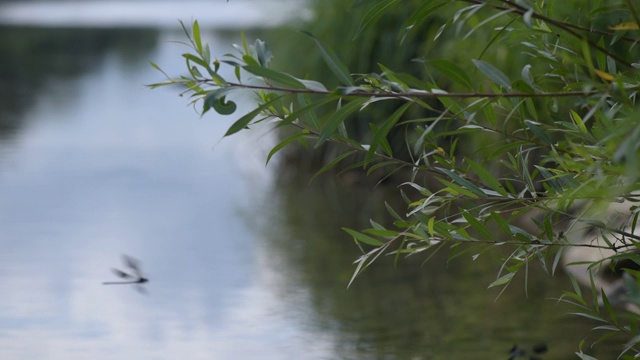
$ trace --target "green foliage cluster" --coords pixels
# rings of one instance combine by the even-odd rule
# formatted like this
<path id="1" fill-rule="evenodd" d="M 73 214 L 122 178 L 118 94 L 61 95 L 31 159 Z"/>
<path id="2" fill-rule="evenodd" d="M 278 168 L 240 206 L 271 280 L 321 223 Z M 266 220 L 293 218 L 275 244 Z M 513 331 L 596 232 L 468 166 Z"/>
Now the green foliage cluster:
<path id="1" fill-rule="evenodd" d="M 363 169 L 369 174 L 382 171 L 387 177 L 401 170 L 411 175 L 398 192 L 406 202 L 406 209 L 387 208 L 394 226 L 384 226 L 373 221 L 367 230 L 344 229 L 362 250 L 352 280 L 382 255 L 429 257 L 437 251 L 448 250 L 449 258 L 491 256 L 498 260 L 498 274 L 489 287 L 507 287 L 516 274 L 525 273 L 533 262 L 554 274 L 571 248 L 590 249 L 603 256 L 584 260 L 592 291 L 584 295 L 577 281 L 560 299 L 578 307 L 576 313 L 599 322 L 598 331 L 605 331 L 602 340 L 617 334 L 627 338 L 620 357 L 629 359 L 640 353 L 637 315 L 616 307 L 610 293 L 600 289 L 596 280 L 601 267 L 613 267 L 624 259 L 639 264 L 640 237 L 637 233 L 640 130 L 636 100 L 639 87 L 637 32 L 640 16 L 633 1 L 592 1 L 584 4 L 526 0 L 440 0 L 405 2 L 412 5 L 394 36 L 399 50 L 408 43 L 446 41 L 443 49 L 470 44 L 467 51 L 448 58 L 442 51 L 419 58 L 420 71 L 404 72 L 404 64 L 389 65 L 376 61 L 374 52 L 364 68 L 353 71 L 342 59 L 343 50 L 337 52 L 309 32 L 305 35 L 334 78 L 294 75 L 271 67 L 272 52 L 261 39 L 250 43 L 244 38 L 236 53 L 212 60 L 208 46 L 202 42 L 198 22 L 185 29 L 191 51 L 183 54 L 189 73 L 151 86 L 182 85 L 195 102 L 202 102 L 202 112 L 235 113 L 236 104 L 228 98 L 233 92 L 250 91 L 258 96 L 256 108 L 238 118 L 226 133 L 227 137 L 266 119 L 291 132 L 268 153 L 267 162 L 284 147 L 298 143 L 320 149 L 329 142 L 342 150 L 316 172 L 316 176 L 355 158 L 343 171 Z M 362 8 L 361 23 L 348 35 L 356 42 L 385 20 L 386 15 L 406 4 L 398 0 L 381 0 Z M 629 269 L 624 274 L 624 304 L 640 305 L 640 273 Z M 610 223 L 606 216 L 612 204 L 623 208 L 623 220 Z M 390 139 L 400 128 L 404 147 L 402 157 Z M 218 72 L 221 66 L 230 66 L 236 71 L 233 79 L 223 78 Z M 427 26 L 433 30 L 426 39 L 416 33 Z M 354 133 L 354 122 L 359 130 L 366 129 L 366 136 Z M 592 358 L 581 350 L 575 354 L 582 359 Z M 374 114 L 385 113 L 381 120 Z"/>

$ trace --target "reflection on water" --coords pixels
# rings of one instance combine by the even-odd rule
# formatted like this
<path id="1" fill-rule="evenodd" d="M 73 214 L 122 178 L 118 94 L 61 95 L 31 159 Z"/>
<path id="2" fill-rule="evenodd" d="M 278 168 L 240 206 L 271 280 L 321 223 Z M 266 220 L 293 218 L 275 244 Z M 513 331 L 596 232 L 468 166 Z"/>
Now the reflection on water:
<path id="1" fill-rule="evenodd" d="M 580 318 L 563 315 L 567 310 L 546 299 L 560 295 L 560 285 L 567 283 L 561 275 L 551 284 L 545 274 L 531 270 L 528 299 L 516 285 L 494 302 L 497 293 L 485 288 L 495 277 L 495 267 L 487 257 L 468 266 L 463 259 L 447 264 L 443 255 L 422 266 L 419 258 L 402 261 L 396 268 L 388 258 L 366 271 L 350 289 L 346 288 L 358 250 L 339 227 L 363 228 L 369 218 L 384 222 L 383 200 L 394 202 L 395 190 L 352 189 L 325 178 L 308 187 L 306 174 L 291 182 L 274 182 L 272 170 L 264 168 L 264 150 L 255 146 L 270 141 L 266 135 L 249 132 L 218 142 L 233 119 L 209 115 L 201 120 L 171 89 L 149 91 L 142 85 L 162 79 L 147 63 L 152 60 L 174 75 L 183 71 L 179 54 L 185 49 L 167 41 L 181 39 L 180 33 L 135 30 L 74 31 L 4 28 L 0 32 L 1 53 L 0 94 L 0 118 L 6 129 L 0 143 L 0 271 L 0 358 L 15 359 L 319 359 L 354 358 L 469 359 L 506 358 L 514 342 L 526 348 L 541 342 L 549 344 L 549 359 L 570 357 L 585 327 Z M 100 284 L 111 279 L 110 268 L 120 266 L 122 253 L 139 257 L 149 280 L 146 297 L 127 287 L 108 287 Z M 238 38 L 217 32 L 206 35 L 218 56 L 231 50 L 229 44 Z"/>
<path id="2" fill-rule="evenodd" d="M 35 101 L 49 101 L 61 104 L 71 101 L 77 96 L 77 87 L 71 85 L 73 80 L 89 71 L 93 71 L 103 65 L 108 53 L 117 56 L 123 67 L 133 67 L 132 71 L 137 71 L 136 66 L 140 68 L 140 59 L 148 56 L 154 49 L 158 40 L 156 30 L 142 30 L 133 32 L 123 29 L 115 29 L 110 31 L 88 30 L 81 31 L 66 29 L 51 31 L 47 29 L 22 27 L 0 27 L 0 78 L 2 82 L 0 89 L 0 137 L 15 131 L 33 117 L 23 116 L 25 111 L 31 108 Z M 44 91 L 48 94 L 41 96 Z"/>
<path id="3" fill-rule="evenodd" d="M 386 193 L 340 188 L 333 185 L 311 187 L 288 185 L 281 188 L 275 220 L 270 223 L 280 229 L 270 229 L 267 250 L 274 259 L 283 278 L 276 290 L 295 309 L 304 309 L 300 301 L 310 305 L 313 310 L 307 327 L 321 335 L 333 334 L 332 351 L 346 358 L 481 359 L 507 358 L 509 349 L 516 343 L 527 349 L 542 342 L 549 345 L 551 358 L 568 358 L 576 349 L 576 345 L 583 337 L 586 322 L 577 317 L 565 315 L 568 309 L 549 299 L 558 297 L 567 281 L 562 275 L 550 283 L 547 274 L 531 269 L 528 287 L 528 298 L 524 293 L 524 284 L 514 284 L 497 301 L 498 291 L 488 291 L 486 286 L 495 279 L 496 264 L 486 256 L 468 265 L 468 259 L 459 259 L 446 264 L 446 252 L 422 265 L 423 258 L 406 259 L 394 267 L 392 258 L 383 259 L 362 274 L 349 290 L 345 288 L 354 268 L 349 265 L 357 256 L 352 240 L 339 230 L 339 226 L 364 227 L 368 218 L 382 220 L 384 208 L 366 207 L 367 203 L 393 199 L 396 190 Z M 601 348 L 599 355 L 615 353 L 615 349 Z M 314 211 L 299 211 L 312 203 Z"/>

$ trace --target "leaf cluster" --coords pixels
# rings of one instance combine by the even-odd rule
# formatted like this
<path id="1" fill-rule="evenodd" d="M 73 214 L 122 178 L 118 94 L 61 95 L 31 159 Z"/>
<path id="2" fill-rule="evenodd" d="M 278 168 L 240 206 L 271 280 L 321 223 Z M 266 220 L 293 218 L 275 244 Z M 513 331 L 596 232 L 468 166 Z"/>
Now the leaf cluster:
<path id="1" fill-rule="evenodd" d="M 394 225 L 387 227 L 373 221 L 367 230 L 344 229 L 362 250 L 351 281 L 380 256 L 425 256 L 425 261 L 437 251 L 449 251 L 449 258 L 491 256 L 498 261 L 497 279 L 487 286 L 505 289 L 520 272 L 525 278 L 532 263 L 552 274 L 557 271 L 568 249 L 582 248 L 611 251 L 596 260 L 586 261 L 591 275 L 592 300 L 585 300 L 577 283 L 561 297 L 579 308 L 578 314 L 606 324 L 594 329 L 608 331 L 607 336 L 623 333 L 630 338 L 622 354 L 639 353 L 640 333 L 633 317 L 623 317 L 593 280 L 598 266 L 628 259 L 640 264 L 640 257 L 628 249 L 640 248 L 636 230 L 639 169 L 640 130 L 636 100 L 639 87 L 637 32 L 640 17 L 632 1 L 597 1 L 585 10 L 587 23 L 571 23 L 559 15 L 567 8 L 547 1 L 514 1 L 440 0 L 420 3 L 398 28 L 398 46 L 425 22 L 432 23 L 448 13 L 429 41 L 465 42 L 479 35 L 484 41 L 476 53 L 465 53 L 465 61 L 446 57 L 413 59 L 423 66 L 424 74 L 402 72 L 380 63 L 365 73 L 352 73 L 336 52 L 310 33 L 305 33 L 334 79 L 299 77 L 271 68 L 272 53 L 262 40 L 236 46 L 237 54 L 226 54 L 222 60 L 211 59 L 208 46 L 203 43 L 197 21 L 184 28 L 190 51 L 182 55 L 189 73 L 151 86 L 183 85 L 203 114 L 212 109 L 227 116 L 238 109 L 227 97 L 231 92 L 244 91 L 257 95 L 257 106 L 237 119 L 228 130 L 225 137 L 266 120 L 291 130 L 267 155 L 267 163 L 281 150 L 295 143 L 317 149 L 328 142 L 343 149 L 320 169 L 313 178 L 351 159 L 343 171 L 362 169 L 368 174 L 381 171 L 387 176 L 403 171 L 407 179 L 399 187 L 399 195 L 406 201 L 406 210 L 387 208 Z M 353 35 L 356 41 L 403 2 L 383 0 L 370 5 Z M 624 276 L 629 304 L 638 301 L 640 272 L 627 269 Z M 625 205 L 625 220 L 611 225 L 606 219 L 611 203 Z M 401 128 L 407 156 L 398 156 L 389 134 Z M 367 114 L 393 108 L 381 121 L 367 122 Z M 234 68 L 235 79 L 224 78 L 217 72 L 222 65 Z M 367 137 L 353 136 L 352 121 L 367 129 Z M 583 230 L 586 225 L 602 240 L 588 242 Z M 491 55 L 494 50 L 506 51 L 506 61 Z M 603 210 L 595 213 L 585 210 L 600 206 Z M 590 358 L 580 350 L 579 357 Z"/>

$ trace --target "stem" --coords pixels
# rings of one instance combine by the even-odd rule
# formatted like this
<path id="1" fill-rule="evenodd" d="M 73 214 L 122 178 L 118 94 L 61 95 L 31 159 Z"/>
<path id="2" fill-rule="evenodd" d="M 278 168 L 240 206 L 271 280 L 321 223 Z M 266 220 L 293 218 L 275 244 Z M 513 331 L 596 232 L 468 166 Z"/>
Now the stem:
<path id="1" fill-rule="evenodd" d="M 430 92 L 421 90 L 413 92 L 380 92 L 374 93 L 363 91 L 356 91 L 343 95 L 345 97 L 352 97 L 401 98 L 481 98 L 516 98 L 520 97 L 527 98 L 554 97 L 586 97 L 601 93 L 601 91 L 594 90 L 583 92 L 572 91 L 556 92 L 526 93 L 480 93 L 476 92 L 470 93 L 448 93 Z M 325 95 L 340 95 L 334 91 L 291 88 L 269 85 L 256 85 L 228 82 L 226 86 L 244 89 L 262 90 L 271 91 L 280 91 L 295 94 Z M 202 79 L 196 80 L 198 84 L 216 84 L 212 79 Z"/>

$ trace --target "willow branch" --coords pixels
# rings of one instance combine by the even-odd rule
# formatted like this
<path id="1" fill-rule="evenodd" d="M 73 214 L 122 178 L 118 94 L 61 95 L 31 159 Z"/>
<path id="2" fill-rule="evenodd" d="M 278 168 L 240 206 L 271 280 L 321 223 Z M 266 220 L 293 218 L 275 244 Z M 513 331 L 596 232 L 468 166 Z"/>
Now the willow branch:
<path id="1" fill-rule="evenodd" d="M 405 92 L 370 92 L 359 90 L 346 93 L 340 93 L 341 87 L 332 90 L 317 90 L 305 88 L 293 88 L 270 85 L 258 85 L 228 82 L 225 86 L 244 89 L 287 92 L 293 94 L 325 95 L 337 95 L 347 97 L 365 97 L 388 98 L 404 98 L 408 99 L 415 98 L 530 98 L 534 97 L 538 98 L 549 97 L 586 97 L 602 93 L 602 91 L 594 90 L 581 92 L 575 91 L 542 92 L 536 93 L 522 93 L 518 92 L 510 93 L 480 93 L 476 92 L 460 93 L 451 93 L 439 91 L 417 90 Z M 209 84 L 220 87 L 212 79 L 197 80 L 198 84 Z"/>

